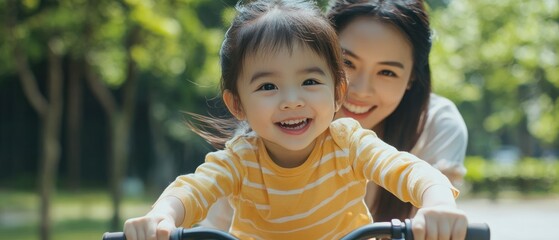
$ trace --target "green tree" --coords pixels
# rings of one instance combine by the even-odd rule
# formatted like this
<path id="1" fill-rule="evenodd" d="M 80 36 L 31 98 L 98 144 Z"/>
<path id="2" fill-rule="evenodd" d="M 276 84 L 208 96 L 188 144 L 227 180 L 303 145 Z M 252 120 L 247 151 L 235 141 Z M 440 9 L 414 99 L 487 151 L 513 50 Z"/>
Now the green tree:
<path id="1" fill-rule="evenodd" d="M 156 140 L 156 166 L 163 165 L 173 169 L 172 163 L 168 157 L 166 139 L 170 138 L 185 142 L 186 133 L 179 110 L 181 106 L 190 109 L 205 92 L 213 92 L 214 88 L 192 88 L 192 81 L 206 87 L 217 80 L 217 53 L 223 32 L 205 27 L 197 18 L 197 9 L 216 10 L 214 6 L 206 1 L 168 1 L 128 0 L 121 3 L 110 1 L 89 1 L 88 14 L 85 24 L 91 31 L 85 33 L 85 45 L 86 73 L 89 85 L 104 109 L 110 124 L 111 191 L 113 198 L 114 215 L 111 225 L 114 230 L 121 228 L 120 215 L 120 203 L 123 196 L 122 182 L 129 168 L 129 160 L 131 127 L 134 123 L 135 110 L 139 84 L 143 79 L 144 93 L 141 97 L 148 103 L 151 131 Z M 217 5 L 216 18 L 221 19 L 221 10 L 227 6 Z M 114 93 L 118 93 L 123 98 L 118 102 Z M 211 11 L 201 11 L 206 14 Z"/>
<path id="2" fill-rule="evenodd" d="M 557 50 L 559 45 L 559 4 L 555 1 L 540 0 L 536 1 L 506 0 L 500 1 L 451 1 L 447 8 L 438 8 L 433 11 L 431 20 L 436 33 L 431 61 L 436 91 L 451 98 L 460 105 L 470 132 L 470 153 L 481 154 L 488 152 L 490 147 L 499 144 L 514 144 L 520 146 L 525 154 L 532 155 L 535 147 L 550 148 L 557 148 L 559 133 L 559 74 Z"/>
<path id="3" fill-rule="evenodd" d="M 171 162 L 169 142 L 189 143 L 191 135 L 183 124 L 183 116 L 180 110 L 199 111 L 205 107 L 203 99 L 215 95 L 219 76 L 218 53 L 224 30 L 224 23 L 231 19 L 234 1 L 198 1 L 104 0 L 16 1 L 0 2 L 0 10 L 6 17 L 0 31 L 3 36 L 0 57 L 4 64 L 0 68 L 1 73 L 10 72 L 18 74 L 28 100 L 39 116 L 42 124 L 40 177 L 38 181 L 41 195 L 41 239 L 48 239 L 50 235 L 50 196 L 54 194 L 61 152 L 60 136 L 63 112 L 63 86 L 67 83 L 71 105 L 67 107 L 68 125 L 67 155 L 69 159 L 79 154 L 80 117 L 81 79 L 85 79 L 89 89 L 94 95 L 105 113 L 108 136 L 107 142 L 110 161 L 110 187 L 113 200 L 114 216 L 111 225 L 112 230 L 120 229 L 120 203 L 123 196 L 122 182 L 127 173 L 131 146 L 130 138 L 138 101 L 147 101 L 150 115 L 150 128 L 156 143 L 156 158 Z M 79 157 L 74 157 L 69 168 L 73 172 L 79 173 Z M 40 64 L 48 62 L 47 79 L 43 79 Z M 176 171 L 159 174 L 176 175 Z M 173 169 L 172 163 L 168 163 L 167 168 Z M 45 82 L 46 90 L 41 89 Z"/>
<path id="4" fill-rule="evenodd" d="M 40 9 L 36 1 L 26 1 L 20 4 L 16 1 L 11 0 L 2 5 L 6 18 L 5 26 L 2 30 L 3 35 L 8 37 L 6 41 L 12 50 L 6 57 L 14 59 L 13 69 L 18 75 L 27 99 L 39 117 L 41 126 L 40 143 L 40 169 L 38 181 L 40 196 L 40 231 L 41 239 L 49 239 L 50 233 L 50 211 L 51 197 L 54 193 L 54 187 L 56 182 L 58 165 L 60 158 L 60 132 L 62 119 L 63 101 L 62 95 L 63 79 L 63 68 L 62 60 L 66 50 L 64 38 L 64 30 L 71 25 L 60 20 L 58 11 L 46 8 Z M 32 67 L 33 61 L 41 58 L 48 64 L 46 76 L 39 74 Z M 41 20 L 54 19 L 42 25 Z M 39 86 L 45 83 L 44 93 Z"/>

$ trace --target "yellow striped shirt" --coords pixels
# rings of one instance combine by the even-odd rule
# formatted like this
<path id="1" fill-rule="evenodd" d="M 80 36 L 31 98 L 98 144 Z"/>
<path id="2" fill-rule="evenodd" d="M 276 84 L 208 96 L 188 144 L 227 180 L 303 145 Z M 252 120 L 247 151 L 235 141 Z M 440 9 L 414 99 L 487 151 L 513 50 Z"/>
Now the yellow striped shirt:
<path id="1" fill-rule="evenodd" d="M 181 226 L 190 227 L 204 218 L 210 206 L 220 197 L 228 196 L 234 211 L 234 215 L 230 232 L 242 239 L 338 239 L 353 230 L 373 221 L 363 200 L 368 179 L 386 188 L 404 201 L 408 201 L 420 208 L 422 194 L 430 186 L 440 184 L 448 186 L 457 197 L 458 192 L 444 175 L 424 161 L 408 153 L 399 151 L 380 140 L 374 132 L 360 127 L 358 122 L 349 118 L 335 120 L 329 127 L 315 142 L 315 146 L 306 162 L 296 168 L 283 168 L 276 165 L 270 158 L 261 139 L 253 134 L 238 136 L 229 141 L 224 150 L 209 153 L 206 157 L 206 162 L 198 167 L 194 174 L 179 176 L 163 193 L 160 197 L 171 196 L 179 197 L 185 208 L 185 219 Z"/>

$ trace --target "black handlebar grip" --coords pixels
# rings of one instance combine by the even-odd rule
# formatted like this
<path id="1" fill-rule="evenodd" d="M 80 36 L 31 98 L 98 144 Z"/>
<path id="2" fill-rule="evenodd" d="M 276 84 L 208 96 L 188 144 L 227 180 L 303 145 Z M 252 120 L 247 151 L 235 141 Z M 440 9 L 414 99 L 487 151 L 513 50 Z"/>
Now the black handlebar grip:
<path id="1" fill-rule="evenodd" d="M 466 240 L 489 240 L 490 238 L 490 229 L 487 223 L 469 223 L 466 235 Z"/>
<path id="2" fill-rule="evenodd" d="M 126 238 L 123 232 L 107 232 L 103 234 L 103 240 L 126 240 Z"/>

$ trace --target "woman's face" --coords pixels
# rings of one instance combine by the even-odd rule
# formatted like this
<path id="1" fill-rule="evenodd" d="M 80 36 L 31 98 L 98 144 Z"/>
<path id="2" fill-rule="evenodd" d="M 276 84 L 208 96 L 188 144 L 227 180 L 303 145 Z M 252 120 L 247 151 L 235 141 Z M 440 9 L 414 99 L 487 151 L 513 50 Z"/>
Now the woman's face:
<path id="1" fill-rule="evenodd" d="M 402 99 L 405 92 L 410 84 L 410 78 L 413 64 L 412 55 L 412 48 L 406 37 L 394 26 L 380 22 L 371 17 L 358 17 L 346 26 L 339 34 L 340 43 L 344 52 L 344 62 L 349 81 L 348 93 L 341 110 L 337 112 L 336 118 L 345 117 L 350 117 L 359 121 L 363 128 L 372 129 L 381 125 L 382 121 L 396 109 Z"/>

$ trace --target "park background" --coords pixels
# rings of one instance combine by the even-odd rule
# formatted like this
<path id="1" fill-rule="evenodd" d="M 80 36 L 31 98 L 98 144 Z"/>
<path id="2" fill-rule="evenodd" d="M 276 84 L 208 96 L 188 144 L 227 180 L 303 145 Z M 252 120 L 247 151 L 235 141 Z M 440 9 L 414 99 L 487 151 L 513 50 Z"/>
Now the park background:
<path id="1" fill-rule="evenodd" d="M 235 13 L 235 0 L 0 0 L 0 239 L 99 239 L 103 232 L 119 230 L 127 217 L 143 215 L 165 186 L 177 175 L 192 172 L 212 147 L 185 127 L 185 111 L 222 116 L 226 114 L 217 96 L 219 75 L 218 52 L 225 31 Z M 465 120 L 469 135 L 466 163 L 468 171 L 461 198 L 489 201 L 497 207 L 508 200 L 557 199 L 543 202 L 557 209 L 559 190 L 559 3 L 555 0 L 494 0 L 427 0 L 434 32 L 431 59 L 434 92 L 451 99 L 457 105 Z M 318 2 L 325 9 L 327 0 Z"/>

